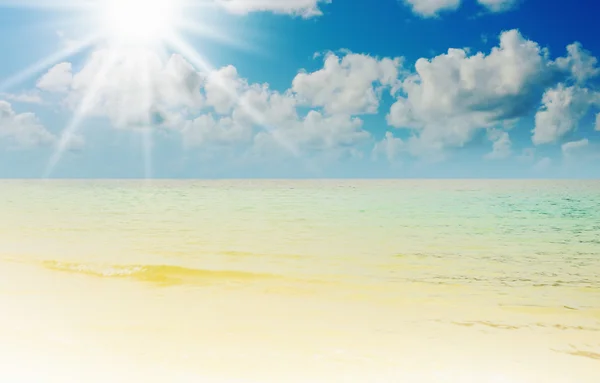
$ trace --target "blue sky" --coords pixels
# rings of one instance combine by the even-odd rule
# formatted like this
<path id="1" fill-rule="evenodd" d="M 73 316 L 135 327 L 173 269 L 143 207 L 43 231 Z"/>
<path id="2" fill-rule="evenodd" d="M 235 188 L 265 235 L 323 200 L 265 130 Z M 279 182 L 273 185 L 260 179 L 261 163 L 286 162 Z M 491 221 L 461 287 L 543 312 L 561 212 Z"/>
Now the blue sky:
<path id="1" fill-rule="evenodd" d="M 0 177 L 27 178 L 53 177 L 114 178 L 230 178 L 407 177 L 596 178 L 600 176 L 600 72 L 596 58 L 600 53 L 596 18 L 600 5 L 590 0 L 550 3 L 539 0 L 287 0 L 181 0 L 180 7 L 171 9 L 167 0 L 157 7 L 138 0 L 86 0 L 94 5 L 80 6 L 85 0 L 0 1 L 0 48 L 3 53 L 0 63 Z"/>

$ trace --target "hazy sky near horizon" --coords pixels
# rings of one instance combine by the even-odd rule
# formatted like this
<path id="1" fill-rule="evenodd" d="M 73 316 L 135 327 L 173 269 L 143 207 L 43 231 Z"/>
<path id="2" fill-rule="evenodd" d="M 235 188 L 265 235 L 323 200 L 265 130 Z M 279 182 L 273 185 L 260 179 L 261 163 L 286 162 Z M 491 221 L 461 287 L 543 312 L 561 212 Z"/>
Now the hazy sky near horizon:
<path id="1" fill-rule="evenodd" d="M 511 177 L 600 177 L 600 91 L 598 3 L 591 0 L 560 2 L 529 0 L 192 0 L 144 2 L 137 0 L 0 0 L 0 133 L 0 177 L 175 178 L 206 177 L 300 177 Z"/>

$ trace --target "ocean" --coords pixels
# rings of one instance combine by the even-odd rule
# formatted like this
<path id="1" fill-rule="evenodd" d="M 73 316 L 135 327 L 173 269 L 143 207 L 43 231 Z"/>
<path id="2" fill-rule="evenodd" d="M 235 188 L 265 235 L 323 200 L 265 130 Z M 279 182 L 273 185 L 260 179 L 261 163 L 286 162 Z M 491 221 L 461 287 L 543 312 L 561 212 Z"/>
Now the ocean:
<path id="1" fill-rule="evenodd" d="M 0 182 L 0 382 L 418 382 L 600 383 L 600 181 L 458 180 L 242 180 L 220 181 L 155 180 L 13 180 Z"/>

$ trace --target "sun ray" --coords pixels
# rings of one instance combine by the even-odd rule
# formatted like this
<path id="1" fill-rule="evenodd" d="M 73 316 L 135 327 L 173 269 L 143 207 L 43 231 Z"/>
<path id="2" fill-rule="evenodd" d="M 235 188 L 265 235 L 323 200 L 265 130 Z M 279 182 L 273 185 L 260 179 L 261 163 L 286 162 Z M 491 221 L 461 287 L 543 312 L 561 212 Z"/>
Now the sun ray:
<path id="1" fill-rule="evenodd" d="M 153 173 L 153 160 L 152 156 L 153 144 L 153 136 L 152 127 L 148 126 L 143 128 L 142 133 L 142 140 L 144 160 L 144 179 L 148 180 L 152 179 Z"/>
<path id="2" fill-rule="evenodd" d="M 298 148 L 289 141 L 284 138 L 266 122 L 264 117 L 245 100 L 238 95 L 235 91 L 220 83 L 217 85 L 239 104 L 239 105 L 248 115 L 253 121 L 257 125 L 263 128 L 281 145 L 292 154 L 296 157 L 300 157 L 301 154 Z M 186 42 L 181 39 L 177 36 L 169 36 L 166 42 L 171 45 L 195 65 L 204 72 L 209 73 L 215 70 L 213 66 Z"/>
<path id="3" fill-rule="evenodd" d="M 48 179 L 60 161 L 72 138 L 76 134 L 79 129 L 80 125 L 84 120 L 90 108 L 94 98 L 103 84 L 106 75 L 116 60 L 116 56 L 113 52 L 103 64 L 99 71 L 95 75 L 91 85 L 79 105 L 67 127 L 64 129 L 53 153 L 49 160 L 43 176 L 44 179 Z"/>
<path id="4" fill-rule="evenodd" d="M 67 125 L 62 132 L 54 151 L 49 159 L 44 176 L 48 178 L 61 160 L 71 141 L 92 108 L 96 95 L 103 85 L 107 72 L 118 59 L 115 51 L 130 52 L 139 48 L 151 50 L 159 54 L 162 60 L 168 60 L 166 53 L 175 51 L 186 58 L 197 68 L 207 74 L 216 71 L 211 63 L 187 41 L 181 33 L 192 35 L 249 52 L 267 54 L 250 43 L 234 38 L 226 32 L 214 25 L 212 10 L 217 10 L 214 15 L 218 20 L 218 9 L 222 7 L 213 0 L 155 0 L 151 3 L 143 0 L 23 0 L 11 2 L 15 7 L 30 7 L 63 9 L 68 12 L 78 9 L 85 14 L 81 20 L 86 25 L 94 30 L 96 34 L 69 46 L 41 60 L 0 84 L 0 92 L 24 81 L 54 64 L 90 46 L 106 46 L 111 53 L 93 79 Z M 153 176 L 153 163 L 154 125 L 152 121 L 154 90 L 153 80 L 147 57 L 142 57 L 124 68 L 141 82 L 141 95 L 135 95 L 137 106 L 147 115 L 133 124 L 140 133 L 143 150 L 144 174 L 146 180 Z M 255 108 L 249 100 L 235 89 L 230 89 L 222 80 L 218 79 L 216 85 L 221 88 L 252 121 L 252 125 L 263 130 L 282 148 L 307 165 L 307 159 L 303 157 L 298 145 L 283 132 L 270 125 L 264 114 Z M 0 5 L 11 3 L 4 0 L 0 0 Z M 71 22 L 79 18 L 68 18 Z M 123 116 L 127 124 L 128 116 Z"/>
<path id="5" fill-rule="evenodd" d="M 151 116 L 154 97 L 154 88 L 148 63 L 146 60 L 142 60 L 141 69 L 142 67 L 142 81 L 146 88 L 143 93 L 145 97 L 144 104 L 148 114 L 146 124 L 143 128 L 142 133 L 142 140 L 144 160 L 144 174 L 146 181 L 152 178 L 153 171 L 152 154 L 153 147 L 152 116 Z"/>
<path id="6" fill-rule="evenodd" d="M 59 9 L 68 9 L 78 7 L 85 6 L 90 3 L 90 1 L 78 0 L 0 0 L 0 6 L 10 8 L 36 8 Z"/>
<path id="7" fill-rule="evenodd" d="M 98 36 L 88 36 L 88 37 L 77 42 L 51 55 L 44 58 L 7 79 L 4 82 L 0 83 L 0 92 L 4 92 L 37 74 L 62 60 L 63 60 L 73 55 L 94 44 L 94 42 L 98 41 Z"/>
<path id="8" fill-rule="evenodd" d="M 192 23 L 184 20 L 180 22 L 180 27 L 182 31 L 186 31 L 198 36 L 203 37 L 245 52 L 259 54 L 264 56 L 269 53 L 255 46 L 233 38 L 225 33 L 221 33 L 216 27 L 203 23 Z"/>

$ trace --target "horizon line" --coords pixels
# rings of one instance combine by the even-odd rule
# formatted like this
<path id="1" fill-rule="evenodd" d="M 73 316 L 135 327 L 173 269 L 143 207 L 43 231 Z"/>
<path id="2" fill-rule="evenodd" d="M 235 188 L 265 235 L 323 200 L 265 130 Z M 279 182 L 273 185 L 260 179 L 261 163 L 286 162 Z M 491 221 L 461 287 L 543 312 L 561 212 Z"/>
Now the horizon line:
<path id="1" fill-rule="evenodd" d="M 331 181 L 335 180 L 340 181 L 346 180 L 351 181 L 412 181 L 416 180 L 423 181 L 431 180 L 432 181 L 449 180 L 492 181 L 600 181 L 600 178 L 586 178 L 582 177 L 564 178 L 534 177 L 492 177 L 488 178 L 474 177 L 371 177 L 322 177 L 318 178 L 304 177 L 213 177 L 155 177 L 151 178 L 135 177 L 65 177 L 49 178 L 27 177 L 0 177 L 0 181 L 75 181 L 79 180 L 100 181 L 247 181 L 254 180 L 277 181 Z"/>

